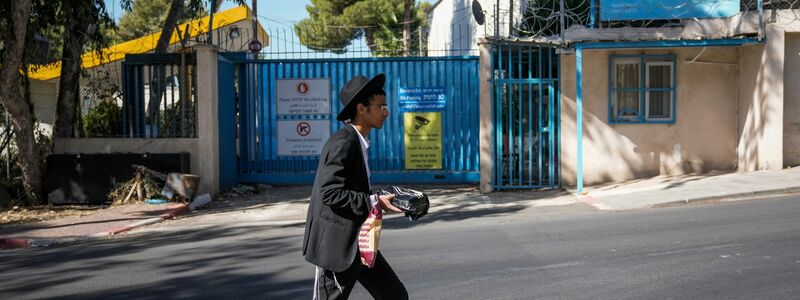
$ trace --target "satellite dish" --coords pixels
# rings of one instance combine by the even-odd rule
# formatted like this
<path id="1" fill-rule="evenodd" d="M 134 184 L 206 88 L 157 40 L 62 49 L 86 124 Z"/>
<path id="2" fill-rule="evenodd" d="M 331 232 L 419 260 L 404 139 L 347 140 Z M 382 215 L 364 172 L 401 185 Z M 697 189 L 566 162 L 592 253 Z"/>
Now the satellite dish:
<path id="1" fill-rule="evenodd" d="M 479 1 L 477 0 L 473 0 L 471 5 L 472 11 L 473 16 L 475 20 L 479 25 L 483 25 L 485 21 L 485 17 L 484 12 Z"/>

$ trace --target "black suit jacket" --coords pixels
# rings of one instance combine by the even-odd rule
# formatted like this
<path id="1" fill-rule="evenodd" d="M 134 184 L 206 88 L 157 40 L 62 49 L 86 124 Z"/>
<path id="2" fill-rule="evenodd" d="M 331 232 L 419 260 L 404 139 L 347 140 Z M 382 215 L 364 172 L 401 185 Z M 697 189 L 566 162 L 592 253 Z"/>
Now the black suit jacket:
<path id="1" fill-rule="evenodd" d="M 360 227 L 367 217 L 370 207 L 370 188 L 357 131 L 349 124 L 330 137 L 323 148 L 316 174 L 309 205 L 302 249 L 305 259 L 309 262 L 326 270 L 341 272 L 347 269 L 353 262 L 358 251 L 357 238 Z"/>

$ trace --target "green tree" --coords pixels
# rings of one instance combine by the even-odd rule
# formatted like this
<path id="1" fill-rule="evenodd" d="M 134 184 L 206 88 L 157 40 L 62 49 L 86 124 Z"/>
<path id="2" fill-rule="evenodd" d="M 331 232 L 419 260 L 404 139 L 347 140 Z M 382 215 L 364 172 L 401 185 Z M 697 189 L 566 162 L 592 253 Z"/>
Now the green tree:
<path id="1" fill-rule="evenodd" d="M 177 30 L 182 30 L 176 26 L 180 20 L 192 19 L 206 14 L 203 0 L 166 0 L 169 4 L 169 8 L 164 19 L 157 19 L 161 24 L 160 29 L 161 33 L 153 53 L 166 53 L 173 33 Z M 164 66 L 155 67 L 153 77 L 159 82 L 150 85 L 163 88 L 150 88 L 150 99 L 155 99 L 155 101 L 150 101 L 148 107 L 148 115 L 147 119 L 152 121 L 159 115 L 161 100 L 161 96 L 165 91 L 166 71 Z M 122 0 L 121 4 L 123 8 L 129 12 L 133 11 L 135 7 L 142 5 L 148 1 L 155 2 L 159 0 L 140 0 L 134 3 L 133 0 Z M 213 6 L 212 11 L 216 12 L 223 0 L 210 0 Z M 244 0 L 231 0 L 240 5 L 244 5 Z M 187 85 L 181 84 L 181 90 Z M 187 91 L 181 91 L 184 95 Z"/>
<path id="2" fill-rule="evenodd" d="M 118 25 L 118 30 L 114 36 L 115 42 L 122 42 L 134 39 L 157 32 L 161 32 L 164 26 L 171 7 L 174 1 L 170 0 L 137 0 L 131 4 L 130 10 L 125 13 L 120 19 Z M 200 5 L 186 6 L 183 1 L 179 1 L 180 11 L 174 23 L 177 24 L 189 20 L 204 16 L 208 14 L 204 7 Z"/>
<path id="3" fill-rule="evenodd" d="M 27 71 L 31 62 L 42 63 L 62 58 L 62 94 L 77 92 L 77 79 L 65 85 L 63 81 L 68 77 L 75 78 L 80 70 L 80 56 L 84 46 L 103 46 L 94 42 L 102 39 L 101 34 L 90 29 L 98 26 L 103 15 L 109 23 L 110 19 L 105 12 L 103 2 L 99 0 L 75 2 L 71 1 L 23 0 L 0 1 L 0 28 L 6 29 L 1 32 L 0 59 L 2 66 L 0 73 L 0 101 L 7 112 L 12 123 L 17 163 L 22 174 L 22 182 L 27 198 L 31 204 L 40 204 L 44 201 L 42 186 L 42 162 L 40 154 L 49 152 L 49 145 L 38 143 L 34 135 L 35 117 L 30 99 Z M 45 46 L 48 39 L 51 47 L 49 52 Z M 70 49 L 63 56 L 62 46 Z M 78 96 L 72 95 L 73 102 Z M 59 94 L 59 103 L 63 100 Z M 64 39 L 68 43 L 61 43 Z"/>
<path id="4" fill-rule="evenodd" d="M 0 52 L 0 101 L 9 113 L 13 126 L 15 142 L 19 153 L 17 162 L 22 172 L 25 192 L 32 203 L 38 204 L 41 200 L 42 181 L 40 163 L 36 158 L 36 149 L 33 131 L 34 127 L 32 105 L 25 99 L 22 89 L 20 70 L 24 70 L 23 58 L 28 35 L 28 24 L 32 16 L 32 0 L 14 0 L 12 1 L 4 1 L 0 8 L 0 28 L 4 28 L 1 33 L 3 43 Z"/>
<path id="5" fill-rule="evenodd" d="M 427 28 L 427 17 L 431 5 L 424 1 L 413 8 L 416 13 L 412 13 L 405 8 L 412 6 L 414 1 L 400 0 L 311 0 L 311 5 L 305 6 L 310 16 L 296 24 L 294 28 L 302 44 L 311 49 L 322 51 L 327 50 L 336 53 L 342 53 L 346 51 L 346 47 L 354 40 L 364 37 L 370 50 L 377 55 L 397 55 L 413 49 L 414 44 L 419 48 L 418 38 L 412 38 L 420 32 L 420 27 Z"/>
<path id="6" fill-rule="evenodd" d="M 80 90 L 81 56 L 87 46 L 99 54 L 101 49 L 107 45 L 108 41 L 101 27 L 114 28 L 114 23 L 106 10 L 103 0 L 89 0 L 74 2 L 66 0 L 61 2 L 61 8 L 58 15 L 58 20 L 62 20 L 63 36 L 62 60 L 55 122 L 53 133 L 53 137 L 70 138 L 74 136 L 80 98 Z"/>

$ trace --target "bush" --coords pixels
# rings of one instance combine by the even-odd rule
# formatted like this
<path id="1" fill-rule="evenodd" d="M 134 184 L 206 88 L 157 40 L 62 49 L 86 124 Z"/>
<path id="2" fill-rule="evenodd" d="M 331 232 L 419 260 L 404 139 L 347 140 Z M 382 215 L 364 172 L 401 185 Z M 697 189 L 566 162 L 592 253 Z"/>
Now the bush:
<path id="1" fill-rule="evenodd" d="M 110 100 L 104 100 L 89 111 L 87 115 L 83 119 L 83 132 L 86 137 L 115 137 L 120 134 L 121 124 L 121 109 L 117 104 Z"/>

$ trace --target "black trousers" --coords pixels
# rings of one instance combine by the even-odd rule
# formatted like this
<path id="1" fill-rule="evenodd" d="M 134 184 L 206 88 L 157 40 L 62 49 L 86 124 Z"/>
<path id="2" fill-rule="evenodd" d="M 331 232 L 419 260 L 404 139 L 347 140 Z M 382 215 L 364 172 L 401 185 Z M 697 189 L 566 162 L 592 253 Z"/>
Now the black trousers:
<path id="1" fill-rule="evenodd" d="M 327 270 L 322 271 L 318 278 L 316 294 L 318 299 L 348 299 L 349 296 L 356 282 L 358 282 L 371 294 L 374 299 L 408 299 L 408 294 L 403 284 L 399 279 L 391 267 L 379 251 L 373 268 L 368 268 L 360 263 L 360 256 L 357 254 L 355 259 L 348 269 L 342 272 L 335 272 Z"/>

